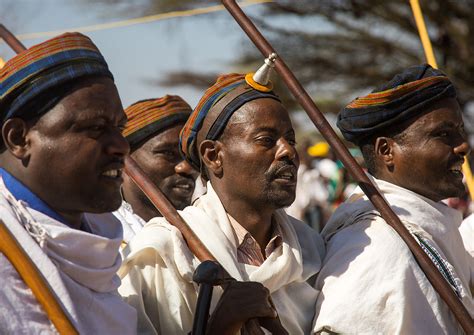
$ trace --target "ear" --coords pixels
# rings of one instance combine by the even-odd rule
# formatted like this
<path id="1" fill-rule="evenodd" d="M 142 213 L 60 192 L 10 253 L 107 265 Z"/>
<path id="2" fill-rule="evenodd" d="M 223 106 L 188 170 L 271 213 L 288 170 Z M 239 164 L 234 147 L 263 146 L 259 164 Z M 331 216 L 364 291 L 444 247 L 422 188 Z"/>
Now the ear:
<path id="1" fill-rule="evenodd" d="M 14 156 L 19 159 L 26 159 L 28 155 L 29 143 L 30 145 L 27 135 L 30 129 L 30 128 L 25 121 L 19 118 L 14 118 L 6 120 L 2 127 L 2 136 L 4 144 L 7 150 Z"/>
<path id="2" fill-rule="evenodd" d="M 217 176 L 222 176 L 223 171 L 223 167 L 221 147 L 221 142 L 209 140 L 205 140 L 200 144 L 199 151 L 202 161 L 210 173 L 211 172 Z"/>
<path id="3" fill-rule="evenodd" d="M 375 142 L 374 149 L 376 160 L 378 162 L 387 168 L 391 171 L 394 166 L 394 147 L 396 144 L 394 140 L 390 138 L 386 137 L 378 137 Z"/>

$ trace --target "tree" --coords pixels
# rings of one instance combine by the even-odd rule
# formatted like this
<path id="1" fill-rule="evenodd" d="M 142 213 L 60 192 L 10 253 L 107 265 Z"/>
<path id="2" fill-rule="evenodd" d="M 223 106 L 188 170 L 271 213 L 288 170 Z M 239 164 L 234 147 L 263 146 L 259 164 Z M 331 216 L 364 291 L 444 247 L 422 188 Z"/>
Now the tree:
<path id="1" fill-rule="evenodd" d="M 371 88 L 389 79 L 403 68 L 425 62 L 425 57 L 408 0 L 379 1 L 375 0 L 279 0 L 267 6 L 266 15 L 256 21 L 274 46 L 281 54 L 304 86 L 309 87 L 316 97 L 322 93 L 326 99 L 337 101 L 342 105 L 359 94 L 366 93 Z M 473 0 L 457 1 L 433 0 L 420 2 L 440 68 L 450 76 L 458 88 L 460 100 L 462 104 L 474 99 L 474 21 Z M 200 84 L 205 83 L 211 76 L 192 73 L 170 74 L 165 81 L 171 85 L 193 82 Z M 262 57 L 250 46 L 241 59 L 242 64 L 257 64 Z"/>

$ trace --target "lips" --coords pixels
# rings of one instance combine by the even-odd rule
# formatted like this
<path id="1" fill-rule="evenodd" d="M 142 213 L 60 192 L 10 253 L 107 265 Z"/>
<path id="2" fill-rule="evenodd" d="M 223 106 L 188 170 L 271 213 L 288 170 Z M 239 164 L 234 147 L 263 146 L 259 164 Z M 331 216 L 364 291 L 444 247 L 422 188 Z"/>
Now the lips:
<path id="1" fill-rule="evenodd" d="M 449 171 L 457 176 L 462 178 L 463 176 L 462 170 L 462 166 L 464 162 L 464 160 L 459 160 L 450 166 Z"/>
<path id="2" fill-rule="evenodd" d="M 282 182 L 289 184 L 296 184 L 297 176 L 297 169 L 295 166 L 291 165 L 285 165 L 277 170 L 274 175 L 273 179 Z"/>
<path id="3" fill-rule="evenodd" d="M 193 193 L 194 191 L 195 184 L 193 180 L 183 179 L 174 183 L 173 188 L 175 190 L 184 195 L 189 195 Z"/>

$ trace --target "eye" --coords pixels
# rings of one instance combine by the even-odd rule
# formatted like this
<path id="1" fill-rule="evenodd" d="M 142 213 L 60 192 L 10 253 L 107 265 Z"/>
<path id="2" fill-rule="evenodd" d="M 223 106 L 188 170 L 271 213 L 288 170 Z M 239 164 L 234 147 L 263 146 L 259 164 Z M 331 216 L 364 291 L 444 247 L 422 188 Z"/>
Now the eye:
<path id="1" fill-rule="evenodd" d="M 288 144 L 289 144 L 294 147 L 295 145 L 296 147 L 297 143 L 295 139 L 294 138 L 291 138 L 287 139 Z"/>
<path id="2" fill-rule="evenodd" d="M 276 142 L 274 138 L 270 136 L 261 136 L 257 138 L 257 142 L 263 145 L 263 146 L 270 147 L 274 146 L 275 142 Z"/>
<path id="3" fill-rule="evenodd" d="M 153 153 L 158 156 L 163 156 L 165 159 L 170 160 L 174 160 L 178 155 L 178 153 L 172 150 L 158 150 Z"/>
<path id="4" fill-rule="evenodd" d="M 103 125 L 92 125 L 94 126 L 90 126 L 89 129 L 89 130 L 94 131 L 101 131 L 105 128 L 104 127 Z"/>
<path id="5" fill-rule="evenodd" d="M 89 133 L 92 138 L 97 138 L 101 136 L 105 131 L 106 130 L 106 126 L 101 124 L 95 124 L 87 127 L 86 126 L 86 131 Z"/>

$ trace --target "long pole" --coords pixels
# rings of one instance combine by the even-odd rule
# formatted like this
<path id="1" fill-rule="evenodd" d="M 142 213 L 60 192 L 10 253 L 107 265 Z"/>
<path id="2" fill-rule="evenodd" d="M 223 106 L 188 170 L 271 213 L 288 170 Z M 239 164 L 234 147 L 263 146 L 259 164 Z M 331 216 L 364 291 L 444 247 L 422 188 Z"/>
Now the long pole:
<path id="1" fill-rule="evenodd" d="M 42 275 L 22 248 L 2 221 L 0 219 L 0 252 L 5 255 L 25 283 L 31 290 L 36 299 L 42 307 L 56 329 L 61 334 L 70 335 L 78 334 L 72 323 L 64 311 L 57 298 L 52 292 L 50 287 L 47 283 Z"/>
<path id="2" fill-rule="evenodd" d="M 125 158 L 125 171 L 135 183 L 144 193 L 164 217 L 179 230 L 185 239 L 188 246 L 191 251 L 201 262 L 207 260 L 216 261 L 215 258 L 203 243 L 199 239 L 194 232 L 182 218 L 172 204 L 147 176 L 134 160 L 129 156 Z"/>
<path id="3" fill-rule="evenodd" d="M 3 24 L 0 24 L 0 35 L 5 41 L 17 54 L 27 49 L 26 48 Z"/>
<path id="4" fill-rule="evenodd" d="M 427 62 L 434 68 L 438 68 L 435 55 L 432 46 L 430 38 L 428 34 L 424 19 L 420 5 L 418 0 L 410 0 L 410 3 L 422 44 Z M 469 192 L 470 198 L 474 200 L 474 182 L 469 162 L 466 157 L 462 166 L 463 173 L 465 177 L 467 187 Z"/>
<path id="5" fill-rule="evenodd" d="M 408 246 L 420 266 L 435 289 L 449 307 L 467 334 L 474 334 L 474 323 L 468 312 L 447 282 L 397 216 L 360 167 L 331 127 L 311 98 L 285 63 L 281 57 L 277 57 L 275 64 L 276 69 L 295 98 L 307 113 L 309 117 L 330 145 L 338 157 L 387 223 L 395 230 Z M 223 4 L 251 40 L 265 57 L 275 52 L 273 48 L 234 0 L 222 0 Z"/>

